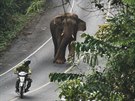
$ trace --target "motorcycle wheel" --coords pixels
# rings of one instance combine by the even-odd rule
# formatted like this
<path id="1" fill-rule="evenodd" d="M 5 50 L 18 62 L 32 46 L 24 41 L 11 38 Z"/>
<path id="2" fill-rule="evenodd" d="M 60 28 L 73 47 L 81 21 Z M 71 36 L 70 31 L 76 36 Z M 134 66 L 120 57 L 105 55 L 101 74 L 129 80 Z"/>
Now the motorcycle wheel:
<path id="1" fill-rule="evenodd" d="M 23 98 L 23 85 L 20 90 L 20 98 Z"/>

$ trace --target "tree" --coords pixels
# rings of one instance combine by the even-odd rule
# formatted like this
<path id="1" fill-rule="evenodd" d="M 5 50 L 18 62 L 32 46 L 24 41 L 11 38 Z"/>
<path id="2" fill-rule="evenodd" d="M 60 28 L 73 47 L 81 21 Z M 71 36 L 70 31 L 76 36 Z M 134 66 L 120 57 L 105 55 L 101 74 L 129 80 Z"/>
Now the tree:
<path id="1" fill-rule="evenodd" d="M 35 12 L 40 11 L 41 7 L 42 9 L 44 4 L 45 7 L 45 4 L 46 0 L 0 0 L 0 52 L 6 49 L 6 48 L 17 35 L 18 32 L 25 26 L 26 22 L 28 22 L 29 19 L 32 14 L 31 12 Z"/>

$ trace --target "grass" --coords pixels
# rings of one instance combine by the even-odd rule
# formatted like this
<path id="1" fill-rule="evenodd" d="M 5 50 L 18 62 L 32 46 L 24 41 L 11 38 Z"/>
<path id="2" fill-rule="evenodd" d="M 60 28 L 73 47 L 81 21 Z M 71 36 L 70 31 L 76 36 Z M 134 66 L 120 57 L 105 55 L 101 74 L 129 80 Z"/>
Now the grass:
<path id="1" fill-rule="evenodd" d="M 43 4 L 44 2 L 45 4 L 46 0 L 39 0 L 39 3 L 38 1 L 36 1 L 38 5 L 37 5 L 38 7 L 40 2 L 40 6 L 41 4 L 42 6 L 37 9 L 33 10 L 34 9 L 33 7 L 32 9 L 33 5 L 29 7 L 30 11 L 25 14 L 23 14 L 19 13 L 19 12 L 13 15 L 12 14 L 12 18 L 14 22 L 13 22 L 14 24 L 9 25 L 10 27 L 9 29 L 1 33 L 3 34 L 0 34 L 0 53 L 5 51 L 8 47 L 9 46 L 10 46 L 13 40 L 18 36 L 19 36 L 19 35 L 23 29 L 23 28 L 27 26 L 27 25 L 34 17 L 35 16 L 47 6 L 45 5 L 44 7 Z M 34 7 L 36 7 L 35 5 Z"/>
<path id="2" fill-rule="evenodd" d="M 8 47 L 9 46 L 10 46 L 12 42 L 20 33 L 19 32 L 25 27 L 23 26 L 27 26 L 25 25 L 32 19 L 30 18 L 34 18 L 32 17 L 38 13 L 34 13 L 27 15 L 17 14 L 13 15 L 13 19 L 15 19 L 15 23 L 12 28 L 12 25 L 9 30 L 5 31 L 4 33 L 0 35 L 0 52 L 1 52 L 5 51 Z"/>

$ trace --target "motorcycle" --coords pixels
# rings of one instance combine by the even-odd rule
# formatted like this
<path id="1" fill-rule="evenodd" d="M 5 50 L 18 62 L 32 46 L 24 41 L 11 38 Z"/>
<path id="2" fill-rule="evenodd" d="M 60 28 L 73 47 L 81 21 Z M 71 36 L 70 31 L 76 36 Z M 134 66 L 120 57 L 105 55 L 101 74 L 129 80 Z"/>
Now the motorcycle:
<path id="1" fill-rule="evenodd" d="M 19 90 L 18 94 L 20 95 L 20 98 L 23 98 L 25 91 L 25 90 L 27 86 L 27 80 L 26 79 L 28 75 L 29 74 L 23 71 L 22 71 L 18 73 L 19 83 Z"/>

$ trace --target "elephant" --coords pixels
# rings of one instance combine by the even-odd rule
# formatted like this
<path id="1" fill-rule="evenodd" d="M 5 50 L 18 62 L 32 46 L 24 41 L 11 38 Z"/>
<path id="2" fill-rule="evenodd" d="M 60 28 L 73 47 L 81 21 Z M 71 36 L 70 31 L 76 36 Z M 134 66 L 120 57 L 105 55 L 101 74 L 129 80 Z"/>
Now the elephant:
<path id="1" fill-rule="evenodd" d="M 54 46 L 54 61 L 52 62 L 59 64 L 64 64 L 66 61 L 65 56 L 66 48 L 68 45 L 69 53 L 68 57 L 70 56 L 74 56 L 74 45 L 70 44 L 74 41 L 76 41 L 76 36 L 78 31 L 85 31 L 86 29 L 86 22 L 85 22 L 79 18 L 77 14 L 73 13 L 63 13 L 65 14 L 61 14 L 53 18 L 50 23 L 50 31 L 51 33 Z"/>

